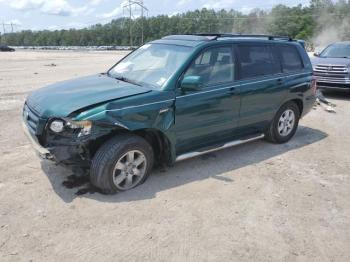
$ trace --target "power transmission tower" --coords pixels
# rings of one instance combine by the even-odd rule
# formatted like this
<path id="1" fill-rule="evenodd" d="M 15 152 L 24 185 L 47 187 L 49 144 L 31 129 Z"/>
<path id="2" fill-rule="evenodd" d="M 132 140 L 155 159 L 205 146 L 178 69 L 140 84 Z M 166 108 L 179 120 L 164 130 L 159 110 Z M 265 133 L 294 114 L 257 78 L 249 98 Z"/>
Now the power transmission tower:
<path id="1" fill-rule="evenodd" d="M 133 11 L 138 11 L 137 8 L 138 7 L 140 8 L 141 14 L 141 41 L 143 45 L 144 39 L 144 27 L 143 29 L 144 23 L 143 25 L 144 13 L 145 11 L 148 12 L 148 10 L 144 4 L 143 0 L 128 0 L 127 4 L 122 7 L 125 8 L 128 10 L 129 16 L 129 32 L 130 42 L 130 46 L 133 46 L 133 25 L 132 21 L 135 17 L 134 18 L 134 13 Z"/>
<path id="2" fill-rule="evenodd" d="M 13 22 L 8 23 L 2 22 L 3 34 L 3 35 L 6 34 L 6 28 L 9 27 L 11 28 L 10 32 L 13 33 L 15 32 L 14 28 L 19 26 L 19 25 Z"/>

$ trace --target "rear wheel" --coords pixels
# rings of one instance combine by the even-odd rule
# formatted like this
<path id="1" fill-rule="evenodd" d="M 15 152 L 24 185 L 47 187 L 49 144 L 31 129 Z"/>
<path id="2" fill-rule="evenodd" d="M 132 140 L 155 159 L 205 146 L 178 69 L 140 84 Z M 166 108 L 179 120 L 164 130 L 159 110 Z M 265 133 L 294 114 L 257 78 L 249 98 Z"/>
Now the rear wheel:
<path id="1" fill-rule="evenodd" d="M 141 137 L 133 135 L 121 135 L 108 140 L 96 153 L 92 161 L 90 176 L 91 183 L 105 193 L 112 194 L 121 191 L 125 191 L 133 188 L 143 183 L 147 178 L 153 166 L 153 151 L 148 142 Z"/>
<path id="2" fill-rule="evenodd" d="M 284 143 L 289 141 L 294 135 L 297 129 L 299 121 L 300 116 L 300 112 L 298 106 L 293 102 L 288 102 L 281 107 L 276 114 L 268 129 L 266 133 L 266 140 L 276 143 Z"/>

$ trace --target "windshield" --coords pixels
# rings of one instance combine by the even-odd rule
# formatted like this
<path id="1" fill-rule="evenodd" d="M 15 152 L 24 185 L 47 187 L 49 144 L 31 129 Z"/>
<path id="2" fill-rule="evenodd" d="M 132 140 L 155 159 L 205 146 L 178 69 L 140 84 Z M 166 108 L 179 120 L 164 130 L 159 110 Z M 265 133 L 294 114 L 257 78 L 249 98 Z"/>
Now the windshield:
<path id="1" fill-rule="evenodd" d="M 148 85 L 161 89 L 165 86 L 167 82 L 174 74 L 189 56 L 193 49 L 190 47 L 171 45 L 161 44 L 146 44 L 135 51 L 114 66 L 108 73 L 112 77 L 131 82 Z"/>
<path id="2" fill-rule="evenodd" d="M 350 44 L 333 44 L 326 48 L 320 55 L 320 57 L 324 57 L 325 58 L 329 57 L 330 58 L 350 58 Z"/>

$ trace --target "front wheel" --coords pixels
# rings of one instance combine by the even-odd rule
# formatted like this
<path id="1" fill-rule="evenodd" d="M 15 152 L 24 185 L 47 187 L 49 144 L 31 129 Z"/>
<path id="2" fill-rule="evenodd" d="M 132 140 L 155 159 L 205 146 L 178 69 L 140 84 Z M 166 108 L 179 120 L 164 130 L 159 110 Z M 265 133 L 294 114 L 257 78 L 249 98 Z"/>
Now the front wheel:
<path id="1" fill-rule="evenodd" d="M 152 148 L 147 141 L 141 137 L 134 135 L 121 135 L 108 140 L 96 153 L 92 161 L 90 176 L 91 183 L 105 193 L 110 194 L 131 189 L 139 185 L 145 181 L 152 169 L 154 156 Z"/>
<path id="2" fill-rule="evenodd" d="M 300 111 L 297 105 L 293 102 L 288 102 L 281 107 L 276 114 L 267 131 L 265 135 L 267 140 L 276 143 L 285 143 L 289 141 L 294 135 L 297 129 L 299 121 L 300 115 Z"/>

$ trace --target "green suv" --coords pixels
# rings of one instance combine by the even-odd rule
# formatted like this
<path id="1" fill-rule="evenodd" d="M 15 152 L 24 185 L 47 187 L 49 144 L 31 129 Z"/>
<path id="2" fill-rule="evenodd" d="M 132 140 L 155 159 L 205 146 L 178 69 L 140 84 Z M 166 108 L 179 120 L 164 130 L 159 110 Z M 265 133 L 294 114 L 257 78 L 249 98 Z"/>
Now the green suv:
<path id="1" fill-rule="evenodd" d="M 300 118 L 310 111 L 315 100 L 316 83 L 313 79 L 312 66 L 308 56 L 301 42 L 288 38 L 259 35 L 200 34 L 196 35 L 173 35 L 145 44 L 125 57 L 105 73 L 90 76 L 51 85 L 33 92 L 26 100 L 23 111 L 25 130 L 42 158 L 48 159 L 60 164 L 84 166 L 89 169 L 91 183 L 106 193 L 129 190 L 144 182 L 155 164 L 166 164 L 170 166 L 176 162 L 220 149 L 263 138 L 276 143 L 284 143 L 291 139 L 295 133 Z"/>

